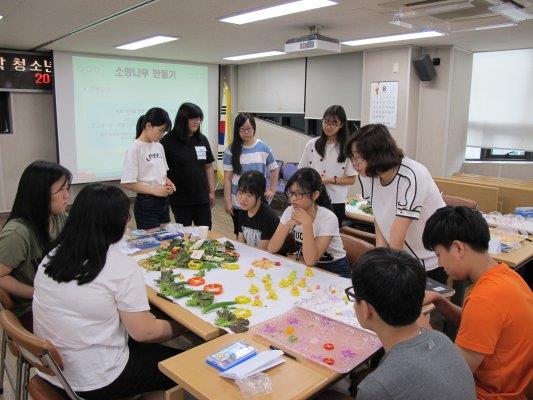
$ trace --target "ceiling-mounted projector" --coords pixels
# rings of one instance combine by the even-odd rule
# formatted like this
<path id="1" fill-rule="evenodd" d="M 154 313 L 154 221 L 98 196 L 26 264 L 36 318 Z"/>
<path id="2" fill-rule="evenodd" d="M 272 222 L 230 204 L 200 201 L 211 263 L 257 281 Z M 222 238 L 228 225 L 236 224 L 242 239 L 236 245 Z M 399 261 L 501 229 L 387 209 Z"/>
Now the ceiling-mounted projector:
<path id="1" fill-rule="evenodd" d="M 340 40 L 320 35 L 318 26 L 314 26 L 310 28 L 311 34 L 304 36 L 290 39 L 285 42 L 284 49 L 285 53 L 298 52 L 304 52 L 315 54 L 340 53 L 341 49 Z"/>

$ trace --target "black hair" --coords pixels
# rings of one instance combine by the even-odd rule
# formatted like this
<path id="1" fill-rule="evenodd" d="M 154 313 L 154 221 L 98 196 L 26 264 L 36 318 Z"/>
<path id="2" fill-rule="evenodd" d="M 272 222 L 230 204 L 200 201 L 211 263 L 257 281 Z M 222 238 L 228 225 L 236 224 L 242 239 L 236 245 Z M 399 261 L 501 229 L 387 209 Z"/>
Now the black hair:
<path id="1" fill-rule="evenodd" d="M 426 284 L 426 273 L 420 261 L 403 251 L 390 248 L 375 248 L 362 255 L 358 260 L 352 271 L 352 281 L 357 302 L 364 300 L 372 306 L 380 317 L 386 324 L 396 327 L 410 325 L 418 319 L 421 313 Z"/>
<path id="2" fill-rule="evenodd" d="M 99 274 L 105 265 L 107 253 L 110 245 L 119 241 L 122 237 L 129 219 L 129 199 L 119 187 L 99 183 L 89 185 L 82 189 L 75 199 L 65 226 L 58 238 L 55 253 L 51 253 L 49 260 L 44 266 L 46 275 L 58 282 L 68 282 L 75 280 L 81 285 L 93 281 Z"/>
<path id="3" fill-rule="evenodd" d="M 145 128 L 147 123 L 149 123 L 153 126 L 159 126 L 166 125 L 165 131 L 170 131 L 172 127 L 172 124 L 168 114 L 163 108 L 155 107 L 148 110 L 145 115 L 142 115 L 138 120 L 136 126 L 136 139 L 138 139 L 142 132 Z"/>
<path id="4" fill-rule="evenodd" d="M 43 251 L 46 252 L 50 249 L 51 241 L 49 229 L 51 210 L 51 190 L 53 184 L 63 178 L 65 179 L 65 185 L 69 186 L 72 180 L 72 175 L 70 171 L 59 164 L 46 161 L 35 161 L 25 168 L 20 179 L 12 210 L 7 219 L 6 223 L 14 219 L 19 219 L 34 232 Z"/>
<path id="5" fill-rule="evenodd" d="M 320 196 L 316 199 L 315 204 L 329 209 L 331 210 L 331 200 L 329 196 L 318 172 L 312 168 L 305 167 L 297 170 L 286 183 L 285 190 L 285 194 L 287 197 L 291 186 L 295 183 L 305 192 L 311 193 L 318 191 Z"/>
<path id="6" fill-rule="evenodd" d="M 337 160 L 338 163 L 342 163 L 346 161 L 346 154 L 344 150 L 346 145 L 346 143 L 350 136 L 346 113 L 343 107 L 339 105 L 332 105 L 326 109 L 323 115 L 323 120 L 330 118 L 338 119 L 341 125 L 336 136 L 336 142 L 339 147 L 339 154 Z M 325 150 L 327 141 L 327 137 L 322 126 L 321 129 L 321 134 L 315 143 L 315 149 L 319 155 L 323 158 L 325 157 Z"/>
<path id="7" fill-rule="evenodd" d="M 189 127 L 188 123 L 189 119 L 194 119 L 199 118 L 203 121 L 204 116 L 202 111 L 200 107 L 192 103 L 186 102 L 181 105 L 178 110 L 176 116 L 172 133 L 179 137 L 183 140 L 187 140 L 189 136 Z M 201 126 L 196 133 L 201 134 Z"/>
<path id="8" fill-rule="evenodd" d="M 487 252 L 490 239 L 490 231 L 487 223 L 479 211 L 463 206 L 445 206 L 435 211 L 426 222 L 422 238 L 424 246 L 427 250 L 432 250 L 438 245 L 442 246 L 448 250 L 454 241 L 460 241 L 466 244 L 475 251 L 480 252 Z"/>
<path id="9" fill-rule="evenodd" d="M 253 195 L 261 201 L 266 201 L 264 194 L 266 190 L 266 180 L 265 176 L 261 173 L 255 170 L 251 170 L 243 173 L 239 179 L 238 184 L 238 191 L 249 193 Z"/>
<path id="10" fill-rule="evenodd" d="M 232 155 L 232 162 L 233 172 L 236 174 L 242 174 L 242 168 L 240 158 L 242 151 L 242 146 L 243 142 L 240 136 L 240 128 L 249 120 L 254 130 L 254 134 L 255 136 L 256 125 L 254 117 L 249 113 L 239 113 L 235 119 L 233 131 L 233 138 L 230 146 L 230 150 Z"/>
<path id="11" fill-rule="evenodd" d="M 354 142 L 360 155 L 367 163 L 365 174 L 370 177 L 374 177 L 381 173 L 385 172 L 400 165 L 404 156 L 403 151 L 397 146 L 396 142 L 385 125 L 379 124 L 369 124 L 359 129 L 348 141 L 345 147 L 345 155 L 351 159 L 353 158 L 352 149 Z"/>

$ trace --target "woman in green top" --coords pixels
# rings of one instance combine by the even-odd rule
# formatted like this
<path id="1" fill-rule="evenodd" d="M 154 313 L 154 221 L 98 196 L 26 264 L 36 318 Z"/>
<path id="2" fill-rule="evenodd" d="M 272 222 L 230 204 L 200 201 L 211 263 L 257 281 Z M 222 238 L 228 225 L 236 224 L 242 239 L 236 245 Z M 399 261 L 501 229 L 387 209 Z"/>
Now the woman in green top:
<path id="1" fill-rule="evenodd" d="M 52 242 L 56 238 L 66 222 L 67 215 L 65 211 L 70 197 L 69 189 L 72 178 L 70 171 L 58 164 L 45 161 L 35 161 L 25 169 L 20 179 L 12 210 L 5 224 L 0 232 L 0 287 L 11 295 L 14 305 L 12 310 L 27 329 L 32 329 L 32 312 L 33 282 L 37 268 L 42 259 L 51 248 Z"/>

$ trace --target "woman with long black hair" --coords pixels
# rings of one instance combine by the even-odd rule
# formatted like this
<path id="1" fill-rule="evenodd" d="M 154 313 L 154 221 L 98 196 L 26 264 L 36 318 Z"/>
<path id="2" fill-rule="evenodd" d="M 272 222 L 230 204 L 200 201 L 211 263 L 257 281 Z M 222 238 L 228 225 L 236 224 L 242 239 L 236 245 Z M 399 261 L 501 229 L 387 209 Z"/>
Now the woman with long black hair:
<path id="1" fill-rule="evenodd" d="M 168 176 L 175 186 L 175 191 L 169 197 L 170 206 L 177 222 L 189 227 L 193 223 L 198 226 L 212 226 L 211 213 L 211 209 L 215 204 L 215 178 L 213 165 L 214 159 L 208 139 L 201 132 L 201 124 L 204 118 L 202 110 L 196 105 L 192 103 L 183 103 L 178 110 L 172 131 L 165 135 L 161 141 L 169 168 Z"/>
<path id="2" fill-rule="evenodd" d="M 31 312 L 35 271 L 45 254 L 49 251 L 53 241 L 60 233 L 67 219 L 66 209 L 70 196 L 70 184 L 72 177 L 70 171 L 58 164 L 45 161 L 35 161 L 25 169 L 21 176 L 12 209 L 6 223 L 0 232 L 0 287 L 11 295 L 14 305 L 12 310 L 26 328 L 32 331 L 32 316 Z"/>
<path id="3" fill-rule="evenodd" d="M 35 333 L 51 341 L 57 348 L 62 357 L 65 377 L 74 390 L 84 399 L 114 399 L 133 396 L 143 393 L 160 391 L 157 396 L 152 395 L 151 399 L 164 399 L 163 391 L 173 387 L 174 383 L 160 372 L 157 366 L 158 362 L 175 355 L 176 351 L 155 343 L 168 340 L 179 333 L 180 327 L 174 322 L 156 319 L 150 312 L 142 271 L 132 258 L 121 253 L 117 245 L 123 235 L 129 219 L 129 199 L 119 187 L 102 184 L 92 184 L 85 187 L 76 197 L 66 224 L 57 241 L 57 245 L 40 264 L 35 279 L 35 288 L 33 308 Z M 43 378 L 56 386 L 61 387 L 57 378 L 42 374 Z"/>
<path id="4" fill-rule="evenodd" d="M 279 168 L 273 153 L 269 146 L 255 136 L 256 130 L 256 125 L 254 117 L 248 113 L 239 113 L 235 119 L 232 144 L 225 151 L 223 163 L 224 173 L 224 190 L 225 212 L 231 216 L 233 221 L 235 235 L 238 235 L 238 222 L 239 214 L 242 210 L 237 199 L 237 190 L 239 179 L 244 172 L 253 170 L 261 173 L 266 177 L 268 170 L 271 173 L 269 186 L 263 195 L 269 203 L 276 192 L 279 173 Z"/>
<path id="5" fill-rule="evenodd" d="M 328 193 L 331 199 L 333 211 L 338 219 L 340 227 L 345 217 L 345 205 L 348 193 L 349 185 L 354 185 L 357 174 L 349 158 L 345 154 L 344 148 L 348 140 L 350 135 L 347 118 L 344 108 L 339 105 L 332 105 L 323 113 L 321 135 L 317 138 L 311 139 L 306 145 L 299 164 L 299 168 L 309 167 L 315 169 L 320 175 Z"/>

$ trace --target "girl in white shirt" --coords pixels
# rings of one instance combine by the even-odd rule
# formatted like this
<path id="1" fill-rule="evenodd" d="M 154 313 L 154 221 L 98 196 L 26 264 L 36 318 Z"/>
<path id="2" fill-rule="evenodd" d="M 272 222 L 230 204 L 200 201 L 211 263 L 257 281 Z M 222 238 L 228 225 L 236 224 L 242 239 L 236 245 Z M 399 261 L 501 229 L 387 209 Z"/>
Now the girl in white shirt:
<path id="1" fill-rule="evenodd" d="M 164 391 L 176 385 L 159 371 L 158 362 L 175 355 L 176 351 L 155 343 L 166 341 L 180 333 L 181 328 L 177 323 L 157 319 L 151 314 L 142 273 L 132 258 L 121 253 L 116 245 L 123 235 L 129 218 L 129 200 L 122 190 L 114 185 L 92 184 L 84 188 L 75 199 L 66 224 L 58 239 L 56 248 L 49 253 L 39 266 L 35 278 L 33 307 L 34 333 L 51 341 L 57 348 L 62 357 L 66 380 L 81 397 L 88 400 L 117 399 L 148 392 L 161 391 L 158 396 L 150 399 L 164 399 Z M 38 373 L 55 386 L 62 387 L 57 378 Z"/>
<path id="2" fill-rule="evenodd" d="M 268 245 L 268 252 L 277 253 L 282 247 L 288 235 L 292 233 L 299 249 L 295 256 L 298 261 L 302 256 L 306 265 L 319 267 L 347 278 L 351 277 L 351 270 L 340 236 L 337 217 L 329 208 L 331 204 L 328 194 L 317 171 L 311 168 L 302 168 L 295 172 L 286 184 L 285 193 L 291 204 L 284 212 L 275 233 Z"/>
<path id="3" fill-rule="evenodd" d="M 371 203 L 375 220 L 376 247 L 389 247 L 406 251 L 420 260 L 428 273 L 429 277 L 445 284 L 448 276 L 440 265 L 434 252 L 424 248 L 422 236 L 426 221 L 438 209 L 446 205 L 429 171 L 421 164 L 405 156 L 386 127 L 380 124 L 370 124 L 361 128 L 348 143 L 346 150 L 359 174 L 363 197 Z"/>
<path id="4" fill-rule="evenodd" d="M 332 203 L 332 209 L 338 219 L 340 228 L 345 217 L 345 203 L 347 198 L 349 186 L 354 184 L 356 172 L 349 158 L 345 156 L 344 148 L 349 137 L 349 130 L 347 124 L 347 119 L 345 111 L 343 107 L 339 105 L 331 105 L 324 113 L 322 121 L 322 130 L 321 135 L 317 138 L 312 139 L 307 143 L 299 163 L 299 168 L 309 167 L 315 169 L 320 175 L 328 193 Z"/>
<path id="5" fill-rule="evenodd" d="M 170 221 L 168 196 L 175 191 L 175 186 L 167 177 L 168 168 L 163 147 L 159 142 L 162 137 L 171 127 L 171 121 L 166 111 L 158 107 L 149 109 L 146 114 L 139 118 L 136 128 L 136 138 L 126 152 L 121 183 L 123 187 L 137 193 L 134 206 L 134 212 L 137 228 L 148 230 L 157 230 L 164 227 Z"/>

